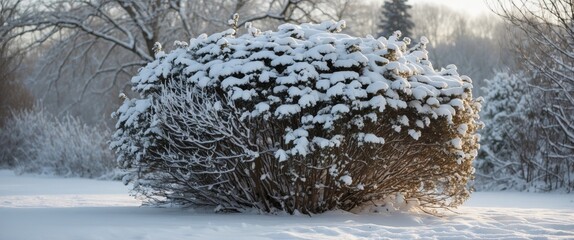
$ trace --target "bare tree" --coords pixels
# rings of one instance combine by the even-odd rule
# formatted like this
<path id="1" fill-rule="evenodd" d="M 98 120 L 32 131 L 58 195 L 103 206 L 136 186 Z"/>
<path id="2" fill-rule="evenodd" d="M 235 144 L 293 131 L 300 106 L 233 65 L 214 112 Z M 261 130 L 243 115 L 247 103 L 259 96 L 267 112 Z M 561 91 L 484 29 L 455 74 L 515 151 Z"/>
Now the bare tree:
<path id="1" fill-rule="evenodd" d="M 533 76 L 531 81 L 525 83 L 538 90 L 539 94 L 536 98 L 545 103 L 543 108 L 544 114 L 537 116 L 537 121 L 545 136 L 547 148 L 530 158 L 529 163 L 535 165 L 537 170 L 543 172 L 538 177 L 543 178 L 547 189 L 564 188 L 570 191 L 574 188 L 574 132 L 574 2 L 570 0 L 516 0 L 512 1 L 496 1 L 491 3 L 493 10 L 519 30 L 514 42 L 515 48 L 523 63 L 523 67 Z"/>
<path id="2" fill-rule="evenodd" d="M 506 25 L 499 17 L 486 16 L 469 17 L 448 7 L 434 4 L 415 4 L 412 9 L 415 26 L 413 30 L 414 35 L 418 37 L 425 36 L 432 40 L 428 47 L 430 56 L 434 59 L 434 67 L 439 69 L 453 63 L 457 63 L 457 67 L 462 71 L 471 76 L 475 84 L 474 93 L 479 94 L 484 83 L 484 79 L 491 79 L 497 71 L 513 65 L 512 55 L 505 44 L 508 40 L 508 33 L 505 29 Z"/>
<path id="3" fill-rule="evenodd" d="M 7 36 L 7 32 L 0 32 L 0 127 L 3 123 L 11 114 L 11 111 L 29 108 L 33 102 L 32 97 L 20 80 L 18 68 L 23 58 L 19 56 L 20 51 Z M 6 25 L 8 22 L 19 14 L 19 5 L 23 2 L 20 0 L 9 0 L 0 2 L 0 27 Z"/>
<path id="4" fill-rule="evenodd" d="M 240 0 L 234 1 L 204 1 L 200 0 L 193 2 L 177 0 L 155 0 L 143 1 L 121 0 L 87 0 L 75 1 L 54 0 L 36 3 L 42 7 L 36 8 L 35 14 L 22 16 L 14 20 L 9 27 L 16 30 L 11 33 L 10 37 L 20 36 L 25 33 L 41 31 L 37 41 L 44 41 L 57 33 L 63 33 L 81 32 L 114 44 L 114 46 L 128 50 L 143 60 L 153 60 L 153 45 L 173 33 L 177 36 L 184 34 L 188 37 L 201 33 L 203 24 L 196 24 L 202 22 L 222 27 L 227 25 L 225 20 L 234 12 L 245 12 L 249 17 L 239 23 L 240 27 L 247 22 L 269 19 L 274 19 L 286 22 L 311 19 L 308 11 L 313 7 L 305 7 L 303 3 L 311 3 L 314 7 L 314 1 L 291 0 L 281 1 L 267 1 L 267 9 L 263 10 L 259 7 L 251 10 L 243 9 L 254 5 L 265 6 L 259 1 Z M 264 13 L 258 15 L 253 10 Z"/>
<path id="5" fill-rule="evenodd" d="M 169 49 L 175 40 L 187 40 L 202 33 L 211 33 L 229 28 L 228 20 L 235 13 L 240 13 L 238 28 L 248 22 L 254 22 L 263 28 L 270 28 L 285 22 L 314 22 L 341 17 L 350 0 L 333 1 L 319 0 L 204 0 L 185 1 L 181 0 L 147 0 L 143 1 L 123 0 L 81 0 L 77 1 L 55 0 L 41 0 L 21 7 L 26 12 L 13 18 L 4 25 L 0 26 L 0 32 L 6 33 L 7 39 L 25 38 L 30 45 L 41 45 L 44 50 L 39 53 L 41 61 L 34 76 L 37 94 L 44 94 L 45 103 L 50 102 L 59 113 L 70 112 L 85 113 L 87 109 L 96 115 L 93 121 L 110 112 L 113 107 L 108 109 L 92 109 L 98 106 L 115 105 L 117 93 L 128 86 L 128 79 L 143 65 L 153 59 L 154 42 L 160 42 Z M 95 100 L 101 104 L 93 104 Z"/>
<path id="6" fill-rule="evenodd" d="M 352 35 L 356 35 L 363 36 L 370 35 L 375 36 L 377 31 L 377 27 L 380 7 L 380 2 L 374 1 L 353 1 L 348 5 L 346 6 L 346 10 L 340 19 L 343 19 L 348 22 L 348 28 L 343 31 L 348 32 Z"/>

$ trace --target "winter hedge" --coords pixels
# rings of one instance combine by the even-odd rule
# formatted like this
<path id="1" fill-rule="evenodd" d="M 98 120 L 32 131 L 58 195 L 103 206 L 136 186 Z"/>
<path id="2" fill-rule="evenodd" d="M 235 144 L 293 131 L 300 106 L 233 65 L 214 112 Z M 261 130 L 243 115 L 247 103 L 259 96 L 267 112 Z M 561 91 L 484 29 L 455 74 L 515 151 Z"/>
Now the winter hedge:
<path id="1" fill-rule="evenodd" d="M 133 183 L 135 192 L 153 204 L 174 204 L 180 206 L 212 205 L 221 211 L 239 211 L 254 208 L 267 212 L 318 213 L 333 209 L 349 210 L 366 203 L 380 203 L 392 208 L 415 206 L 425 210 L 459 206 L 469 195 L 469 181 L 473 174 L 472 161 L 477 154 L 478 142 L 477 130 L 479 105 L 471 95 L 471 78 L 459 75 L 453 65 L 439 71 L 434 71 L 425 49 L 426 39 L 408 49 L 409 39 L 401 39 L 398 32 L 388 38 L 359 38 L 339 33 L 345 22 L 325 22 L 321 24 L 281 25 L 276 32 L 270 31 L 262 32 L 248 25 L 246 34 L 238 37 L 233 29 L 191 40 L 189 44 L 178 42 L 179 47 L 168 54 L 158 50 L 155 60 L 143 68 L 132 78 L 133 90 L 140 94 L 138 98 L 127 99 L 116 112 L 117 124 L 111 147 L 116 150 L 121 167 L 129 171 L 124 180 Z"/>

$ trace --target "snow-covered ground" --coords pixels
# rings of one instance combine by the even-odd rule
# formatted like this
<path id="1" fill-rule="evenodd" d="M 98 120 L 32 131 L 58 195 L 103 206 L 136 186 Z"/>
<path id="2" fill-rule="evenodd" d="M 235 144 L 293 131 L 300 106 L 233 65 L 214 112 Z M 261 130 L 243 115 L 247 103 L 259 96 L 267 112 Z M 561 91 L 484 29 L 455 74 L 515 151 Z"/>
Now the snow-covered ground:
<path id="1" fill-rule="evenodd" d="M 311 217 L 303 216 L 240 214 L 217 214 L 188 210 L 140 207 L 138 201 L 128 196 L 128 188 L 118 182 L 31 176 L 16 176 L 11 171 L 1 170 L 0 175 L 0 240 L 35 239 L 428 239 L 574 239 L 574 195 L 495 192 L 491 193 L 475 193 L 468 202 L 454 213 L 447 213 L 443 218 L 414 213 L 354 214 L 343 212 L 332 212 Z"/>

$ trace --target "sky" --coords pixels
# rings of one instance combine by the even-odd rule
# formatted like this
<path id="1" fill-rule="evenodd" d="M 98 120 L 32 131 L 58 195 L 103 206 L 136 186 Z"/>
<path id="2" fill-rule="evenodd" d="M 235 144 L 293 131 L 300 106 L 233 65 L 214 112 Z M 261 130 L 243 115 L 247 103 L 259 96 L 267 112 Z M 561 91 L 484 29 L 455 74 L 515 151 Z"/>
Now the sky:
<path id="1" fill-rule="evenodd" d="M 491 13 L 485 0 L 410 0 L 408 1 L 410 4 L 423 3 L 427 3 L 440 4 L 447 5 L 456 10 L 463 11 L 474 16 Z M 493 1 L 488 1 L 491 2 Z"/>

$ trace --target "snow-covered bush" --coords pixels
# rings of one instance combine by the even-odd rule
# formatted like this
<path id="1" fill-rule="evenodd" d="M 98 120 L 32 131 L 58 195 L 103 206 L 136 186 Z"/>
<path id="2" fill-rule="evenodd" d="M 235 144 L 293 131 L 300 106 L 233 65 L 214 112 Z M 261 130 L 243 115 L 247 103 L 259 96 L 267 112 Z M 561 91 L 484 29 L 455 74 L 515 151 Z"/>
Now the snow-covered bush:
<path id="1" fill-rule="evenodd" d="M 9 163 L 19 173 L 32 173 L 63 176 L 69 177 L 106 178 L 114 177 L 118 174 L 115 159 L 112 152 L 107 147 L 106 142 L 110 132 L 97 128 L 87 126 L 74 117 L 68 116 L 60 120 L 41 110 L 37 111 L 30 110 L 15 114 L 7 121 L 4 127 L 0 129 L 0 156 L 3 162 Z"/>
<path id="2" fill-rule="evenodd" d="M 549 154 L 553 144 L 547 139 L 558 137 L 548 127 L 557 124 L 552 121 L 547 110 L 554 94 L 543 91 L 532 77 L 535 74 L 522 72 L 514 73 L 500 72 L 492 79 L 486 81 L 486 85 L 483 89 L 485 101 L 482 116 L 485 126 L 481 133 L 481 140 L 482 146 L 475 164 L 477 170 L 476 175 L 476 189 L 481 190 L 504 190 L 537 191 L 564 190 L 570 192 L 574 187 L 574 170 L 570 161 L 558 155 Z"/>
<path id="3" fill-rule="evenodd" d="M 339 33 L 345 22 L 325 22 L 321 24 L 283 25 L 275 32 L 262 32 L 248 25 L 247 34 L 237 37 L 234 29 L 208 36 L 202 35 L 188 43 L 176 42 L 178 48 L 166 55 L 157 44 L 156 60 L 141 69 L 132 80 L 134 90 L 141 95 L 137 98 L 127 99 L 114 115 L 118 119 L 111 146 L 117 152 L 120 167 L 129 171 L 124 180 L 133 183 L 135 192 L 153 204 L 198 205 L 215 206 L 218 211 L 241 211 L 247 208 L 255 208 L 266 212 L 317 213 L 336 208 L 348 210 L 365 203 L 381 202 L 398 207 L 405 204 L 428 209 L 459 206 L 469 195 L 468 182 L 473 173 L 472 161 L 477 153 L 478 103 L 472 98 L 470 78 L 459 75 L 453 65 L 440 71 L 433 70 L 425 49 L 426 39 L 408 49 L 409 39 L 399 39 L 399 32 L 388 38 L 359 38 Z"/>

